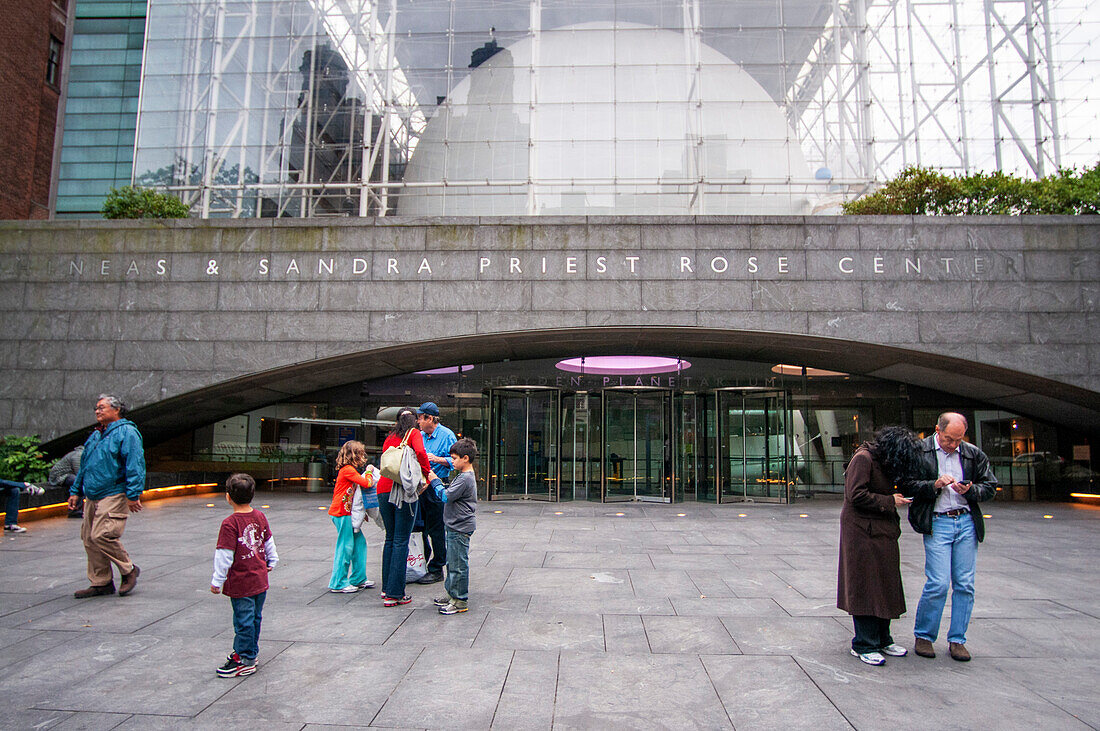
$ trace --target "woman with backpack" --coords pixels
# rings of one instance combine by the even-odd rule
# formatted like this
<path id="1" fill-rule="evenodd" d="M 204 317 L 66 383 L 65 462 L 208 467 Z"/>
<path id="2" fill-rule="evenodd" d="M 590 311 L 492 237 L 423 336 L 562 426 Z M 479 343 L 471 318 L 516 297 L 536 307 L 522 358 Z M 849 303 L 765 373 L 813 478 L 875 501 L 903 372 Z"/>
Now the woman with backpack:
<path id="1" fill-rule="evenodd" d="M 378 502 L 386 533 L 382 559 L 382 591 L 383 605 L 389 607 L 407 604 L 412 600 L 405 592 L 406 570 L 409 540 L 417 514 L 417 499 L 408 500 L 405 496 L 396 502 L 389 499 L 391 490 L 403 490 L 402 484 L 394 485 L 393 479 L 383 474 L 377 485 Z M 391 447 L 400 449 L 404 446 L 413 450 L 425 483 L 430 469 L 430 465 L 414 410 L 402 408 L 396 419 L 395 426 L 383 442 L 383 456 Z"/>

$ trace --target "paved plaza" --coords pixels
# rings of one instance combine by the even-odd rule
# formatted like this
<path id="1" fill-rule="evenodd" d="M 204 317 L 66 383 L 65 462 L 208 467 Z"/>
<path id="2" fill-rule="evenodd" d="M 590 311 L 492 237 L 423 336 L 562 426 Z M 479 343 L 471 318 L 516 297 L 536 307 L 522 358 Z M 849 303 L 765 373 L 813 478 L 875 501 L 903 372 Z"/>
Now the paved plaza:
<path id="1" fill-rule="evenodd" d="M 471 547 L 471 611 L 442 617 L 430 603 L 442 585 L 410 586 L 411 605 L 384 609 L 376 590 L 345 596 L 327 592 L 335 532 L 324 509 L 328 496 L 260 493 L 281 553 L 264 612 L 259 671 L 247 678 L 219 679 L 214 673 L 233 643 L 229 601 L 208 591 L 215 537 L 227 509 L 221 494 L 161 500 L 130 520 L 123 540 L 143 572 L 132 596 L 74 600 L 72 592 L 87 585 L 78 522 L 60 518 L 31 523 L 26 535 L 4 535 L 0 555 L 0 729 L 317 728 L 327 726 L 420 729 L 850 728 L 999 729 L 1100 728 L 1100 509 L 1069 505 L 989 503 L 988 538 L 979 551 L 976 606 L 969 636 L 970 664 L 950 660 L 942 632 L 934 661 L 910 655 L 873 669 L 849 655 L 851 620 L 835 608 L 839 500 L 818 498 L 793 505 L 638 505 L 482 503 Z M 905 525 L 901 549 L 909 614 L 894 623 L 895 639 L 912 648 L 912 619 L 924 577 L 921 539 Z M 382 533 L 369 525 L 368 575 L 377 580 Z"/>

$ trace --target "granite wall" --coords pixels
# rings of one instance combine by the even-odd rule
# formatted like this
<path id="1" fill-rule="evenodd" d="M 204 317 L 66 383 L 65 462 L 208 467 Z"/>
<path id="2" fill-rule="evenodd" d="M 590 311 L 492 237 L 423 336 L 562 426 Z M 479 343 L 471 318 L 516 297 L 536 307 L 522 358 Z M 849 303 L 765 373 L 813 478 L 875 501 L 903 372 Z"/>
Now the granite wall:
<path id="1" fill-rule="evenodd" d="M 0 222 L 0 300 L 5 377 L 0 385 L 0 432 L 37 433 L 51 440 L 87 426 L 96 393 L 119 392 L 161 425 L 225 416 L 311 388 L 468 358 L 576 355 L 581 344 L 591 351 L 647 350 L 659 354 L 780 359 L 877 376 L 982 398 L 1017 412 L 1094 430 L 1100 419 L 1100 221 L 1088 217 L 980 218 L 633 218 L 114 222 Z M 450 351 L 434 342 L 449 337 Z"/>

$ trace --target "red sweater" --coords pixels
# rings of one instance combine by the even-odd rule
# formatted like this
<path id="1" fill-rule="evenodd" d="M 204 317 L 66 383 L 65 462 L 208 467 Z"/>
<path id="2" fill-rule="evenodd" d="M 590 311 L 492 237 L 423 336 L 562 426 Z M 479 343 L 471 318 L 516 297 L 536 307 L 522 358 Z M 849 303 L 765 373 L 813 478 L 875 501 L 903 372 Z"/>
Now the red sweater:
<path id="1" fill-rule="evenodd" d="M 420 430 L 413 428 L 406 444 L 413 448 L 426 481 L 427 475 L 431 468 Z M 381 477 L 378 482 L 376 490 L 378 495 L 389 494 L 393 483 L 389 478 Z M 399 446 L 404 436 L 390 433 L 383 443 L 383 452 L 391 446 Z"/>
<path id="2" fill-rule="evenodd" d="M 354 493 L 355 485 L 366 488 L 371 486 L 372 480 L 369 474 L 361 475 L 352 465 L 345 465 L 339 470 L 334 489 L 333 500 L 328 512 L 331 516 L 350 516 Z"/>

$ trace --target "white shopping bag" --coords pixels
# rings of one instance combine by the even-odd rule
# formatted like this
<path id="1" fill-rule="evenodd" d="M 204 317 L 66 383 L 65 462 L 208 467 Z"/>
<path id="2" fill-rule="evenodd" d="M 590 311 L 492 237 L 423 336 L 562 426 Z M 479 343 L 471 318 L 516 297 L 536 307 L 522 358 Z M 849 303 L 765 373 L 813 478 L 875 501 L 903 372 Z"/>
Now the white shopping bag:
<path id="1" fill-rule="evenodd" d="M 426 566 L 426 560 L 423 543 L 422 534 L 419 532 L 415 532 L 410 535 L 409 546 L 409 550 L 406 573 L 406 582 L 415 582 L 426 575 L 427 571 Z"/>

